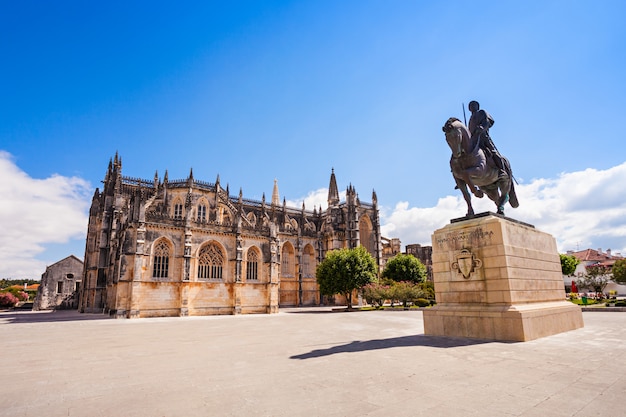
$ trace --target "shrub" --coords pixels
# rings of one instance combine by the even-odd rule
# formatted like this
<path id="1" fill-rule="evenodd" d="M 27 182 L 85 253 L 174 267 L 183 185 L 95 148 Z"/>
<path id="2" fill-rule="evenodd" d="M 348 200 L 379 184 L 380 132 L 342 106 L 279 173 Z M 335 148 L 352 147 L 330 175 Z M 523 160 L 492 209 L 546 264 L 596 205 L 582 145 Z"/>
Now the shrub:
<path id="1" fill-rule="evenodd" d="M 414 304 L 418 306 L 419 307 L 426 307 L 432 304 L 431 303 L 428 299 L 423 298 L 419 298 L 414 301 Z"/>
<path id="2" fill-rule="evenodd" d="M 0 293 L 0 307 L 12 307 L 16 305 L 18 303 L 19 299 L 15 296 L 8 292 L 4 292 L 6 293 Z"/>
<path id="3" fill-rule="evenodd" d="M 434 283 L 431 281 L 426 280 L 428 281 L 425 281 L 420 284 L 421 288 L 424 292 L 424 294 L 423 298 L 426 298 L 430 300 L 435 300 L 435 296 Z"/>
<path id="4" fill-rule="evenodd" d="M 615 304 L 616 307 L 626 307 L 626 300 L 618 300 L 620 301 L 616 301 Z"/>
<path id="5" fill-rule="evenodd" d="M 376 307 L 382 307 L 385 301 L 390 298 L 390 286 L 377 283 L 370 283 L 362 288 L 362 293 L 367 303 Z"/>
<path id="6" fill-rule="evenodd" d="M 412 302 L 418 299 L 423 298 L 425 294 L 420 285 L 410 282 L 403 281 L 396 283 L 392 286 L 392 291 L 393 299 L 398 301 L 402 303 L 404 307 L 408 307 L 408 302 Z"/>

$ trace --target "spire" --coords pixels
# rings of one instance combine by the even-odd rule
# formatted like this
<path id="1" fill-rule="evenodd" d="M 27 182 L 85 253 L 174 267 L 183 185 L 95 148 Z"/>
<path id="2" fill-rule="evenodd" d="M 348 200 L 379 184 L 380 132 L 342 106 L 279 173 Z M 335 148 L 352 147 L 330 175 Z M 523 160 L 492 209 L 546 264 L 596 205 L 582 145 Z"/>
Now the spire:
<path id="1" fill-rule="evenodd" d="M 374 189 L 372 192 L 372 202 L 375 207 L 377 204 L 377 195 Z"/>
<path id="2" fill-rule="evenodd" d="M 192 187 L 194 181 L 193 176 L 193 170 L 191 167 L 190 171 L 189 176 L 187 180 L 188 186 L 191 187 Z"/>
<path id="3" fill-rule="evenodd" d="M 271 204 L 274 205 L 278 206 L 280 204 L 279 193 L 277 182 L 277 178 L 276 180 L 275 178 L 274 183 L 272 195 L 272 200 Z"/>
<path id="4" fill-rule="evenodd" d="M 328 198 L 328 205 L 329 207 L 335 205 L 339 203 L 339 196 L 336 179 L 334 171 L 334 168 L 332 168 L 329 187 Z"/>

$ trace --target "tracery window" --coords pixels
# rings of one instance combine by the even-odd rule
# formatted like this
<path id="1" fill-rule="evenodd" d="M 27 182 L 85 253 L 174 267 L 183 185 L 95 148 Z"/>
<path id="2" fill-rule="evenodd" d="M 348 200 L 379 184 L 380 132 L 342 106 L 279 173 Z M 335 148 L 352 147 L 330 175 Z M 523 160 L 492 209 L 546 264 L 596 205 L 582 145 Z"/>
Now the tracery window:
<path id="1" fill-rule="evenodd" d="M 359 225 L 360 244 L 365 247 L 365 248 L 370 254 L 375 255 L 375 248 L 373 228 L 372 224 L 368 216 L 365 215 L 360 218 Z"/>
<path id="2" fill-rule="evenodd" d="M 183 215 L 183 207 L 182 203 L 176 203 L 174 206 L 174 218 L 178 219 L 182 219 Z"/>
<path id="3" fill-rule="evenodd" d="M 166 241 L 162 240 L 155 246 L 153 261 L 153 278 L 167 278 L 168 276 L 169 264 L 170 248 Z"/>
<path id="4" fill-rule="evenodd" d="M 315 276 L 315 256 L 313 247 L 310 245 L 306 245 L 303 252 L 302 261 L 303 265 L 302 266 L 302 271 L 303 277 L 310 278 Z"/>
<path id="5" fill-rule="evenodd" d="M 206 217 L 207 209 L 206 205 L 202 204 L 198 206 L 197 222 L 206 222 Z"/>
<path id="6" fill-rule="evenodd" d="M 256 250 L 252 248 L 248 250 L 246 262 L 246 280 L 258 280 L 258 266 L 259 256 Z"/>
<path id="7" fill-rule="evenodd" d="M 211 244 L 204 246 L 199 253 L 198 266 L 198 279 L 222 279 L 223 271 L 224 257 L 220 248 L 215 244 L 211 243 Z"/>
<path id="8" fill-rule="evenodd" d="M 295 256 L 293 246 L 288 242 L 286 242 L 282 249 L 281 262 L 281 276 L 286 277 L 295 277 Z"/>

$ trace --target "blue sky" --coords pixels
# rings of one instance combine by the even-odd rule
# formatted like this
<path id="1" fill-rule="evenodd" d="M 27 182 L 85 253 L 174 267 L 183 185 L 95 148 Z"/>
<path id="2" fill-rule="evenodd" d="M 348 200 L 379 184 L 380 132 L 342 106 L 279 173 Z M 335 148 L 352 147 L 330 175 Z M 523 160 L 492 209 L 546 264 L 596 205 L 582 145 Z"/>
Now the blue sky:
<path id="1" fill-rule="evenodd" d="M 373 188 L 378 193 L 384 236 L 401 238 L 403 243 L 429 243 L 433 231 L 466 212 L 448 169 L 449 151 L 440 128 L 449 116 L 463 117 L 462 104 L 475 98 L 497 121 L 490 132 L 500 151 L 509 158 L 519 183 L 520 209 L 507 209 L 507 215 L 532 224 L 555 236 L 560 251 L 591 247 L 626 253 L 626 161 L 620 124 L 626 116 L 626 5 L 619 1 L 506 1 L 481 3 L 461 1 L 314 1 L 146 2 L 21 1 L 0 3 L 0 193 L 0 276 L 39 278 L 46 266 L 72 253 L 83 258 L 87 207 L 115 151 L 122 157 L 124 175 L 149 179 L 168 170 L 170 179 L 186 178 L 192 167 L 195 178 L 213 182 L 218 174 L 236 195 L 241 187 L 246 198 L 270 197 L 274 178 L 278 179 L 281 198 L 299 207 L 304 200 L 308 208 L 325 202 L 330 172 L 333 167 L 341 190 L 353 184 L 362 200 L 370 201 Z M 480 202 L 479 208 L 494 210 L 490 202 Z"/>

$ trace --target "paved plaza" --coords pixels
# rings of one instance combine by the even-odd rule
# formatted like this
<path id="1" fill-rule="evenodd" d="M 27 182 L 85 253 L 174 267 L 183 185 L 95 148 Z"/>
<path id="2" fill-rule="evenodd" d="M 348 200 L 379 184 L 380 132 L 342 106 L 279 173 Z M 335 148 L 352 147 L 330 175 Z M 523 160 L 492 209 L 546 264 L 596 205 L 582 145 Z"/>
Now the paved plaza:
<path id="1" fill-rule="evenodd" d="M 0 351 L 3 359 L 0 383 L 0 416 L 27 416 L 363 416 L 626 416 L 626 312 L 584 312 L 585 328 L 533 341 L 516 343 L 491 342 L 424 336 L 421 311 L 332 312 L 329 308 L 285 309 L 278 314 L 123 320 L 74 312 L 0 312 Z"/>

